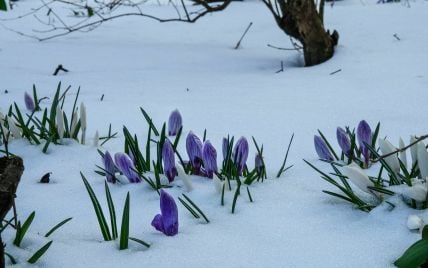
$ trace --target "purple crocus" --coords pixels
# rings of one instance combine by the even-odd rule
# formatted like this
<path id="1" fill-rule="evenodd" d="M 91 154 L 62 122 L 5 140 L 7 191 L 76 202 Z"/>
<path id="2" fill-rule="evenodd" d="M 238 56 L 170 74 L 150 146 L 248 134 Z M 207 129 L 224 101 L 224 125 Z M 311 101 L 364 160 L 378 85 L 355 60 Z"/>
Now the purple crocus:
<path id="1" fill-rule="evenodd" d="M 107 151 L 106 151 L 102 160 L 103 160 L 104 167 L 107 181 L 111 183 L 115 183 L 116 181 L 115 173 L 116 169 L 116 167 L 114 163 L 110 153 Z"/>
<path id="2" fill-rule="evenodd" d="M 141 180 L 139 176 L 135 171 L 135 167 L 131 159 L 127 154 L 123 153 L 116 153 L 114 157 L 115 159 L 115 163 L 118 168 L 122 173 L 125 177 L 126 176 L 131 183 L 136 183 L 141 182 Z"/>
<path id="3" fill-rule="evenodd" d="M 233 152 L 233 159 L 236 160 L 236 164 L 238 168 L 238 175 L 241 175 L 246 165 L 247 157 L 248 159 L 249 147 L 248 142 L 246 138 L 244 137 L 240 137 L 242 138 L 239 138 L 234 147 Z"/>
<path id="4" fill-rule="evenodd" d="M 362 120 L 358 125 L 357 130 L 357 138 L 359 143 L 360 149 L 360 150 L 364 156 L 366 168 L 368 166 L 369 158 L 369 151 L 366 145 L 365 144 L 371 145 L 372 143 L 372 132 L 370 127 L 366 121 Z"/>
<path id="5" fill-rule="evenodd" d="M 157 214 L 152 221 L 151 224 L 155 229 L 163 233 L 168 236 L 173 236 L 177 234 L 179 225 L 178 220 L 178 209 L 176 204 L 172 196 L 162 189 L 160 191 L 160 206 L 161 214 Z"/>
<path id="6" fill-rule="evenodd" d="M 193 168 L 193 174 L 197 175 L 201 174 L 200 170 L 202 162 L 202 143 L 200 139 L 191 131 L 190 131 L 186 139 L 186 150 L 189 157 L 190 162 Z"/>
<path id="7" fill-rule="evenodd" d="M 343 128 L 339 127 L 338 126 L 336 133 L 338 143 L 341 148 L 343 153 L 347 156 L 349 156 L 351 148 L 351 143 L 349 138 L 346 132 Z"/>
<path id="8" fill-rule="evenodd" d="M 180 113 L 178 110 L 174 110 L 170 115 L 169 117 L 168 126 L 168 135 L 170 136 L 176 136 L 182 126 L 182 118 Z"/>
<path id="9" fill-rule="evenodd" d="M 326 144 L 323 139 L 319 136 L 315 135 L 314 138 L 314 143 L 316 151 L 320 159 L 331 161 L 335 160 L 334 159 Z"/>
<path id="10" fill-rule="evenodd" d="M 204 165 L 205 170 L 209 178 L 213 178 L 213 174 L 217 172 L 218 171 L 217 166 L 217 153 L 215 149 L 208 139 L 204 144 L 202 152 L 202 157 Z"/>
<path id="11" fill-rule="evenodd" d="M 264 167 L 261 155 L 257 153 L 255 157 L 255 168 L 258 175 L 261 175 Z"/>
<path id="12" fill-rule="evenodd" d="M 222 150 L 223 160 L 226 160 L 227 155 L 229 146 L 229 142 L 227 138 L 223 137 L 222 144 Z"/>
<path id="13" fill-rule="evenodd" d="M 164 171 L 167 177 L 169 182 L 170 182 L 174 181 L 174 177 L 178 175 L 177 169 L 176 169 L 175 165 L 175 161 L 174 150 L 171 143 L 168 139 L 166 139 L 163 146 L 162 151 L 162 157 L 164 165 Z"/>
<path id="14" fill-rule="evenodd" d="M 33 99 L 26 91 L 24 97 L 24 98 L 26 109 L 32 112 L 35 111 L 35 104 Z"/>

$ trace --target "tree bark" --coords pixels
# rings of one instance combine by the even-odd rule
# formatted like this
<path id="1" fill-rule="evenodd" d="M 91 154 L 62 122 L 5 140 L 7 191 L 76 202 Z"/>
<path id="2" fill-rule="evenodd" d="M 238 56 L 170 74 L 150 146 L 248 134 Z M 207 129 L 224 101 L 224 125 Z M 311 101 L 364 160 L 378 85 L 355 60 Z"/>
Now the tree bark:
<path id="1" fill-rule="evenodd" d="M 282 15 L 281 17 L 277 17 L 277 25 L 287 34 L 301 42 L 303 49 L 305 64 L 307 66 L 312 66 L 326 61 L 332 57 L 334 53 L 334 49 L 337 44 L 339 36 L 336 30 L 331 35 L 324 27 L 322 18 L 322 14 L 319 14 L 313 0 L 278 0 Z"/>
<path id="2" fill-rule="evenodd" d="M 19 182 L 24 170 L 23 160 L 18 157 L 4 157 L 0 159 L 0 221 L 3 222 L 4 218 L 12 206 L 14 201 L 15 195 Z M 0 234 L 0 267 L 5 267 L 4 246 L 1 239 L 1 232 Z"/>

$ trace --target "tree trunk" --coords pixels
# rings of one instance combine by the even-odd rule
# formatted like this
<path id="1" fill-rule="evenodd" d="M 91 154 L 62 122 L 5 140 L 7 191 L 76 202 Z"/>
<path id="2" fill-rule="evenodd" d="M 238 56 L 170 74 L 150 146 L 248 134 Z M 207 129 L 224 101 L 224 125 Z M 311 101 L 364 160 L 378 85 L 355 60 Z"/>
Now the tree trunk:
<path id="1" fill-rule="evenodd" d="M 0 221 L 3 222 L 4 218 L 12 206 L 14 202 L 15 195 L 19 182 L 24 170 L 24 167 L 22 159 L 18 157 L 4 157 L 0 159 Z M 0 267 L 5 267 L 4 246 L 1 239 L 1 232 L 0 234 Z"/>
<path id="2" fill-rule="evenodd" d="M 278 0 L 283 16 L 276 19 L 280 28 L 287 34 L 301 42 L 303 49 L 305 64 L 307 66 L 312 66 L 326 61 L 332 57 L 334 53 L 334 48 L 337 44 L 339 36 L 336 30 L 331 34 L 323 28 L 322 14 L 319 14 L 313 0 Z"/>

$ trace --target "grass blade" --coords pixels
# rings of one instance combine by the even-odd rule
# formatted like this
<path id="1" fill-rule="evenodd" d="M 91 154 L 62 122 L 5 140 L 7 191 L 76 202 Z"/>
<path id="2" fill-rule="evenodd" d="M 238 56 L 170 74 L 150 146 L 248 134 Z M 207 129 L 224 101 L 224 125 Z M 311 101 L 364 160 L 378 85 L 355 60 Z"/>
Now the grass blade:
<path id="1" fill-rule="evenodd" d="M 105 189 L 107 202 L 109 210 L 110 217 L 111 223 L 112 238 L 113 240 L 117 238 L 118 236 L 117 230 L 116 215 L 115 210 L 114 203 L 112 199 L 111 194 L 107 183 L 105 180 Z"/>
<path id="2" fill-rule="evenodd" d="M 179 197 L 178 198 L 179 200 L 184 207 L 196 218 L 200 218 L 200 217 L 186 202 Z"/>
<path id="3" fill-rule="evenodd" d="M 253 202 L 253 198 L 252 197 L 248 186 L 246 187 L 247 189 L 247 191 L 249 199 L 251 203 Z"/>
<path id="4" fill-rule="evenodd" d="M 39 258 L 43 256 L 46 251 L 48 250 L 51 245 L 53 241 L 50 241 L 33 254 L 27 261 L 29 263 L 33 264 L 37 262 Z"/>
<path id="5" fill-rule="evenodd" d="M 133 237 L 128 237 L 130 238 L 128 239 L 141 244 L 148 248 L 150 248 L 151 245 L 148 243 L 144 241 Z"/>
<path id="6" fill-rule="evenodd" d="M 25 221 L 23 225 L 22 226 L 18 223 L 17 229 L 16 232 L 16 236 L 13 242 L 13 244 L 19 247 L 22 241 L 32 222 L 35 216 L 35 211 L 33 211 Z"/>
<path id="7" fill-rule="evenodd" d="M 128 191 L 124 207 L 122 218 L 121 230 L 120 239 L 120 250 L 126 249 L 128 248 L 129 232 L 129 228 L 130 208 L 130 195 Z"/>
<path id="8" fill-rule="evenodd" d="M 282 174 L 284 172 L 290 168 L 291 167 L 285 168 L 287 159 L 288 157 L 289 151 L 294 138 L 294 133 L 293 133 L 288 146 L 287 149 L 285 157 L 282 165 L 279 170 L 277 174 L 277 178 L 279 178 Z"/>
<path id="9" fill-rule="evenodd" d="M 194 207 L 205 220 L 208 224 L 210 222 L 206 216 L 198 206 L 188 197 L 184 194 L 183 193 L 184 198 Z"/>
<path id="10" fill-rule="evenodd" d="M 71 217 L 64 220 L 56 225 L 50 230 L 45 234 L 45 237 L 48 237 L 59 228 L 65 224 L 69 221 L 73 219 L 71 218 Z"/>

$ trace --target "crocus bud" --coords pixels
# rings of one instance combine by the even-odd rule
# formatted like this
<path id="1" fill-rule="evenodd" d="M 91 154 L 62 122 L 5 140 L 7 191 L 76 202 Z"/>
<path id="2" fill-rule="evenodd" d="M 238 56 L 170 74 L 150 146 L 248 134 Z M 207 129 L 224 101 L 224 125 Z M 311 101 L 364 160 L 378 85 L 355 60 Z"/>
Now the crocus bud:
<path id="1" fill-rule="evenodd" d="M 170 182 L 174 181 L 174 177 L 178 175 L 177 170 L 175 166 L 175 161 L 174 150 L 171 143 L 168 139 L 166 139 L 163 145 L 162 152 L 162 157 L 164 165 L 164 170 L 165 174 L 167 177 L 169 182 Z"/>
<path id="2" fill-rule="evenodd" d="M 106 151 L 103 158 L 102 159 L 103 162 L 106 175 L 106 180 L 111 183 L 115 183 L 116 181 L 115 173 L 116 169 L 116 167 L 114 163 L 110 153 L 107 151 Z"/>
<path id="3" fill-rule="evenodd" d="M 64 137 L 64 132 L 65 130 L 64 125 L 64 121 L 63 112 L 59 105 L 58 105 L 56 109 L 56 113 L 57 129 L 60 140 L 61 139 Z"/>
<path id="4" fill-rule="evenodd" d="M 405 167 L 407 168 L 407 160 L 406 151 L 404 150 L 399 153 L 399 158 Z M 406 146 L 405 145 L 403 140 L 400 136 L 399 141 L 399 148 L 402 149 Z"/>
<path id="5" fill-rule="evenodd" d="M 151 225 L 157 230 L 163 233 L 168 236 L 173 236 L 177 234 L 179 225 L 178 218 L 178 209 L 173 197 L 168 194 L 165 190 L 161 189 L 160 192 L 160 206 L 161 214 L 157 214 L 152 221 Z"/>
<path id="6" fill-rule="evenodd" d="M 34 112 L 35 110 L 35 104 L 33 98 L 26 92 L 25 91 L 24 100 L 27 111 L 28 109 L 29 111 Z"/>
<path id="7" fill-rule="evenodd" d="M 428 176 L 428 153 L 425 145 L 423 142 L 419 142 L 417 146 L 417 153 L 418 165 L 422 179 L 426 179 Z"/>
<path id="8" fill-rule="evenodd" d="M 203 147 L 202 153 L 202 157 L 205 169 L 209 178 L 213 178 L 213 174 L 217 172 L 218 171 L 217 166 L 217 153 L 215 149 L 208 139 L 204 144 Z"/>
<path id="9" fill-rule="evenodd" d="M 236 158 L 236 163 L 238 170 L 238 175 L 241 175 L 246 165 L 246 162 L 248 158 L 249 151 L 249 147 L 247 139 L 244 137 L 240 137 L 242 138 L 239 138 L 235 145 L 233 150 L 234 154 L 234 161 Z"/>
<path id="10" fill-rule="evenodd" d="M 186 150 L 189 157 L 189 159 L 193 169 L 193 174 L 199 175 L 201 173 L 200 170 L 202 162 L 202 143 L 200 139 L 191 131 L 190 131 L 186 139 Z"/>
<path id="11" fill-rule="evenodd" d="M 261 155 L 257 153 L 255 157 L 255 167 L 256 171 L 259 176 L 261 175 L 264 167 L 263 165 L 262 156 L 259 156 Z"/>
<path id="12" fill-rule="evenodd" d="M 170 136 L 176 136 L 182 126 L 182 119 L 181 115 L 178 110 L 174 110 L 170 115 L 169 117 L 168 126 L 168 135 Z"/>
<path id="13" fill-rule="evenodd" d="M 223 189 L 224 182 L 220 180 L 216 174 L 214 174 L 213 177 L 213 182 L 215 189 L 217 193 L 221 193 L 222 191 L 222 187 Z"/>
<path id="14" fill-rule="evenodd" d="M 87 121 L 86 108 L 83 102 L 82 102 L 80 106 L 80 124 L 82 132 L 81 137 L 81 143 L 84 144 L 85 144 L 86 135 Z"/>
<path id="15" fill-rule="evenodd" d="M 227 138 L 223 137 L 222 142 L 222 152 L 223 160 L 226 160 L 227 155 L 229 146 L 229 143 Z"/>
<path id="16" fill-rule="evenodd" d="M 328 147 L 324 141 L 320 136 L 314 135 L 314 141 L 315 149 L 320 159 L 324 160 L 333 161 L 334 159 Z"/>
<path id="17" fill-rule="evenodd" d="M 22 138 L 21 132 L 19 128 L 16 124 L 14 118 L 13 120 L 10 116 L 6 116 L 6 119 L 8 123 L 10 131 L 11 132 L 13 137 L 16 139 Z"/>
<path id="18" fill-rule="evenodd" d="M 366 121 L 362 120 L 358 125 L 357 130 L 357 138 L 359 143 L 360 149 L 364 157 L 365 161 L 365 165 L 368 166 L 369 160 L 370 155 L 369 150 L 365 144 L 371 145 L 372 143 L 372 132 L 370 127 Z"/>
<path id="19" fill-rule="evenodd" d="M 374 186 L 374 184 L 368 177 L 361 168 L 356 165 L 350 165 L 342 167 L 342 171 L 343 175 L 347 176 L 351 182 L 363 191 L 369 193 L 371 193 L 369 188 L 367 187 L 372 186 Z"/>
<path id="20" fill-rule="evenodd" d="M 416 164 L 417 160 L 417 144 L 415 144 L 411 146 L 410 149 L 412 161 L 412 166 L 414 166 Z M 415 136 L 411 136 L 410 139 L 410 144 L 414 143 L 415 141 L 416 143 L 416 138 Z"/>
<path id="21" fill-rule="evenodd" d="M 139 176 L 135 171 L 135 167 L 132 161 L 129 156 L 123 153 L 116 153 L 114 157 L 115 159 L 115 163 L 118 168 L 122 173 L 122 174 L 128 178 L 129 182 L 134 183 L 142 182 Z"/>
<path id="22" fill-rule="evenodd" d="M 378 141 L 380 148 L 381 152 L 385 155 L 393 152 L 397 150 L 396 149 L 389 141 L 383 139 L 379 139 Z M 400 165 L 398 159 L 397 154 L 392 154 L 394 155 L 389 156 L 384 159 L 394 172 L 397 173 L 400 171 Z"/>
<path id="23" fill-rule="evenodd" d="M 184 171 L 184 170 L 180 164 L 176 164 L 177 173 L 179 178 L 182 180 L 185 187 L 188 192 L 189 192 L 193 190 L 193 187 L 189 177 Z"/>
<path id="24" fill-rule="evenodd" d="M 422 226 L 423 228 L 424 222 L 419 216 L 415 215 L 409 215 L 407 221 L 407 226 L 409 230 L 417 230 L 421 229 Z"/>
<path id="25" fill-rule="evenodd" d="M 72 117 L 70 130 L 70 134 L 72 137 L 76 129 L 78 121 L 77 111 L 74 111 Z"/>
<path id="26" fill-rule="evenodd" d="M 351 148 L 351 143 L 347 133 L 346 132 L 343 128 L 339 127 L 338 126 L 336 133 L 338 143 L 343 153 L 347 156 L 349 156 Z"/>
<path id="27" fill-rule="evenodd" d="M 97 130 L 94 136 L 93 142 L 93 146 L 96 147 L 98 147 L 99 141 L 99 134 L 98 130 Z"/>

